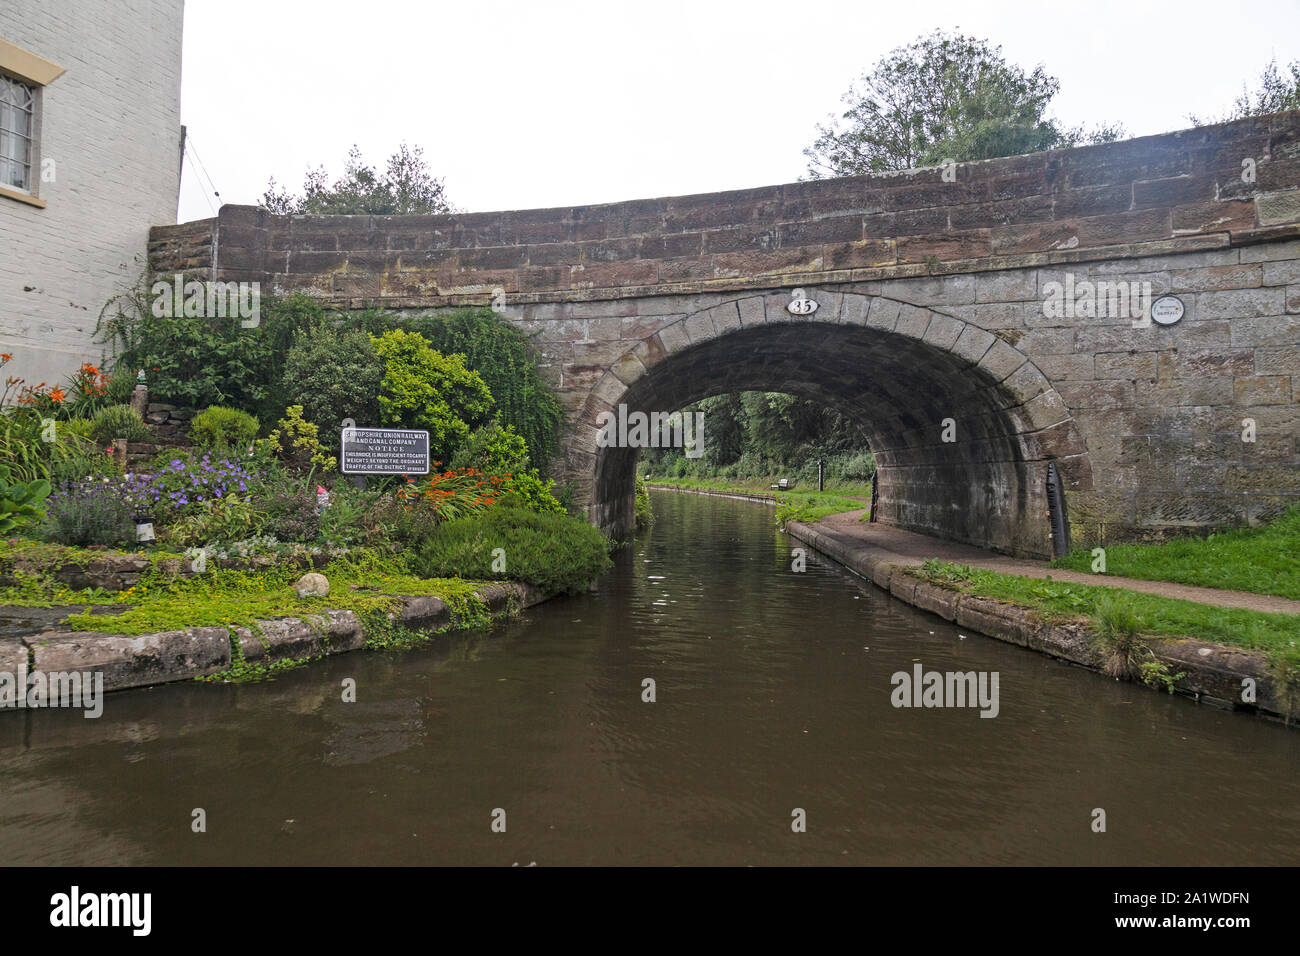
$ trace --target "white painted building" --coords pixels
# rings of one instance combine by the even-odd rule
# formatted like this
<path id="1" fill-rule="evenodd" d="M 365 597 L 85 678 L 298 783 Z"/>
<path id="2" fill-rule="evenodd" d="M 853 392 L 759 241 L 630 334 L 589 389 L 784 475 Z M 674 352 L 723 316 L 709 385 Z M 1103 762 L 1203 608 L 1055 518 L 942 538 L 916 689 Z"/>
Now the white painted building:
<path id="1" fill-rule="evenodd" d="M 14 355 L 2 376 L 17 375 L 31 383 L 64 383 L 83 361 L 99 362 L 106 347 L 91 340 L 104 303 L 137 280 L 144 270 L 149 227 L 176 221 L 182 149 L 180 110 L 183 0 L 3 0 L 0 4 L 0 351 Z"/>

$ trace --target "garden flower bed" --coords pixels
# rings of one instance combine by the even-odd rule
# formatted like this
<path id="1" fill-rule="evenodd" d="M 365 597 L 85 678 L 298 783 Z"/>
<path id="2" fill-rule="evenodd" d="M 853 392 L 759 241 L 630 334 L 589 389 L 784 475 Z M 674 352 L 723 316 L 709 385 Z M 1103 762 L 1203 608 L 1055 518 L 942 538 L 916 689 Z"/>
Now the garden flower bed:
<path id="1" fill-rule="evenodd" d="M 567 508 L 539 467 L 554 452 L 560 407 L 541 381 L 518 332 L 485 309 L 441 318 L 365 314 L 328 317 L 306 299 L 271 303 L 263 326 L 249 331 L 218 321 L 160 318 L 147 309 L 107 324 L 124 351 L 111 376 L 88 364 L 63 388 L 10 381 L 0 399 L 0 606 L 70 609 L 68 614 L 7 647 L 12 655 L 102 662 L 120 687 L 180 676 L 245 675 L 264 667 L 360 646 L 392 646 L 410 642 L 413 620 L 424 629 L 485 623 L 492 612 L 585 588 L 610 565 L 611 542 Z M 424 430 L 430 435 L 431 473 L 423 476 L 375 476 L 360 488 L 338 472 L 340 426 L 349 419 L 360 425 Z M 296 588 L 304 571 L 326 575 L 328 596 Z M 455 345 L 457 352 L 439 352 L 433 342 Z"/>

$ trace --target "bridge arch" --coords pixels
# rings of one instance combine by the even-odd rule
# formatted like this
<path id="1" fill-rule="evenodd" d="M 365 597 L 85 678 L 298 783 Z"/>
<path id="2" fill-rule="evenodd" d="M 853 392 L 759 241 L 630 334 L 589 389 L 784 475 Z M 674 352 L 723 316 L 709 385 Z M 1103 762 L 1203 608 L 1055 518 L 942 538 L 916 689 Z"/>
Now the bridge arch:
<path id="1" fill-rule="evenodd" d="M 589 515 L 593 521 L 615 536 L 627 536 L 633 527 L 636 448 L 603 447 L 598 440 L 601 412 L 669 412 L 711 395 L 740 390 L 782 391 L 824 402 L 858 419 L 879 466 L 878 521 L 1019 555 L 1050 555 L 1045 484 L 1047 463 L 1055 461 L 1071 490 L 1090 490 L 1092 475 L 1085 442 L 1066 404 L 1040 369 L 1009 341 L 957 317 L 890 298 L 843 289 L 805 290 L 819 307 L 809 316 L 791 314 L 792 290 L 742 295 L 667 323 L 608 366 L 584 402 L 571 427 L 566 458 L 570 474 L 590 475 Z M 949 418 L 951 442 L 943 440 Z"/>

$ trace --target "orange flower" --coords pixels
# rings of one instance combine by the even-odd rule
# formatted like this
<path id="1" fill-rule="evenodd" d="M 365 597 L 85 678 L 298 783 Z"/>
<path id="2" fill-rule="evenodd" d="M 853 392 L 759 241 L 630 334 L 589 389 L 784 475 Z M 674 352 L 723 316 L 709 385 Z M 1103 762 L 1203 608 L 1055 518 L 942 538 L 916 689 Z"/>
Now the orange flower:
<path id="1" fill-rule="evenodd" d="M 12 360 L 13 356 L 9 353 L 0 353 L 0 358 L 3 362 L 7 362 Z"/>
<path id="2" fill-rule="evenodd" d="M 48 394 L 51 400 L 57 403 L 63 402 L 65 398 L 65 393 L 59 388 L 55 388 Z"/>

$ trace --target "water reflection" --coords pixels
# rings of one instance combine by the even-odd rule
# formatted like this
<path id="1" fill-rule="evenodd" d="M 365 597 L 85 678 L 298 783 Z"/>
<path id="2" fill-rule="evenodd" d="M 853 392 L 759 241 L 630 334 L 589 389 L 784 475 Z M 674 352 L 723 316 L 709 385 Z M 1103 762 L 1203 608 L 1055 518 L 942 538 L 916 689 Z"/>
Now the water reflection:
<path id="1" fill-rule="evenodd" d="M 344 655 L 254 686 L 174 685 L 110 695 L 101 720 L 55 711 L 0 714 L 0 859 L 12 863 L 255 863 L 652 864 L 815 863 L 1300 863 L 1300 733 L 1249 718 L 1202 708 L 959 630 L 815 559 L 801 575 L 791 572 L 790 541 L 772 530 L 773 510 L 749 503 L 664 493 L 654 496 L 660 520 L 592 594 L 554 601 L 493 632 L 455 636 L 416 651 Z M 991 721 L 972 709 L 894 709 L 889 675 L 920 660 L 926 669 L 999 671 L 1002 709 Z M 1108 833 L 1094 834 L 1089 825 L 1095 807 L 1107 809 Z M 792 809 L 807 811 L 807 833 L 790 831 Z M 189 829 L 196 806 L 207 811 L 207 834 Z M 489 829 L 494 808 L 507 810 L 507 833 Z M 344 679 L 356 681 L 356 703 L 343 701 Z M 655 680 L 656 702 L 642 701 L 644 679 Z"/>

